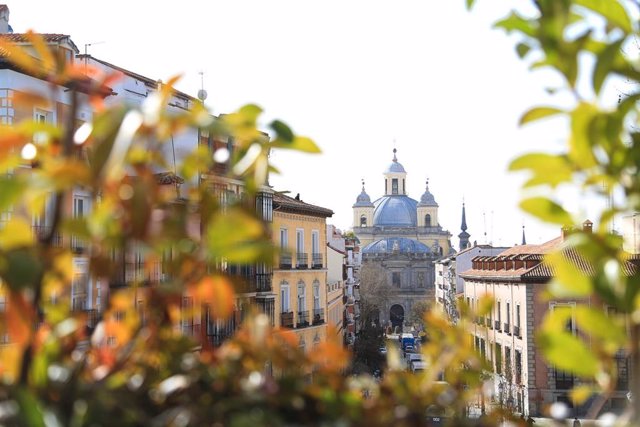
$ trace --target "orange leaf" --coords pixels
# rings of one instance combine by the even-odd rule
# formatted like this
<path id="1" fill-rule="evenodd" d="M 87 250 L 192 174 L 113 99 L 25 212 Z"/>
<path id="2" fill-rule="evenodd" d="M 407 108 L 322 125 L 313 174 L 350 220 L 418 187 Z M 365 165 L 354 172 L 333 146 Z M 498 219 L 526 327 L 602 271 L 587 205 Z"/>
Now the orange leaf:
<path id="1" fill-rule="evenodd" d="M 216 276 L 207 276 L 194 285 L 190 286 L 190 293 L 201 303 L 210 305 L 211 309 L 211 315 L 215 318 L 220 318 L 224 319 L 230 317 L 233 312 L 235 296 L 232 285 L 226 277 L 218 275 Z"/>
<path id="2" fill-rule="evenodd" d="M 15 343 L 22 348 L 26 347 L 31 338 L 34 321 L 33 311 L 31 304 L 27 302 L 23 294 L 19 292 L 10 292 L 6 312 L 7 326 L 11 341 Z"/>

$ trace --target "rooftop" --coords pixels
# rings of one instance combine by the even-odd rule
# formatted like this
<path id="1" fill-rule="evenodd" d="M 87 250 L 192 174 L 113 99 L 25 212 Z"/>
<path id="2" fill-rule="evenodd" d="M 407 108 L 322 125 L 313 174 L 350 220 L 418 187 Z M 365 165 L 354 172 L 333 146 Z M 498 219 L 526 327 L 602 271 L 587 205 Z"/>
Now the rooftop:
<path id="1" fill-rule="evenodd" d="M 273 198 L 273 211 L 282 211 L 294 213 L 299 213 L 313 216 L 324 217 L 331 217 L 334 213 L 332 210 L 322 207 L 310 204 L 300 200 L 299 195 L 295 198 L 290 197 L 282 193 L 275 192 Z"/>

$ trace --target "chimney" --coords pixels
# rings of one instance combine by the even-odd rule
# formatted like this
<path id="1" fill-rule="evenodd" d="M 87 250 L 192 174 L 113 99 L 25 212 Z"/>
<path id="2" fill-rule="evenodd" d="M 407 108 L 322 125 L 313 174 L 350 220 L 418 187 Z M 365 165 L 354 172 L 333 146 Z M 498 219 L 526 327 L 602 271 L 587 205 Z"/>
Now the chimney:
<path id="1" fill-rule="evenodd" d="M 587 220 L 583 222 L 583 231 L 587 233 L 592 233 L 593 225 L 593 223 L 589 220 L 587 218 Z"/>
<path id="2" fill-rule="evenodd" d="M 13 31 L 10 31 L 9 20 L 9 9 L 7 5 L 5 4 L 0 4 L 0 34 L 9 33 Z"/>
<path id="3" fill-rule="evenodd" d="M 574 229 L 570 226 L 566 225 L 561 228 L 561 236 L 563 242 L 573 230 Z"/>

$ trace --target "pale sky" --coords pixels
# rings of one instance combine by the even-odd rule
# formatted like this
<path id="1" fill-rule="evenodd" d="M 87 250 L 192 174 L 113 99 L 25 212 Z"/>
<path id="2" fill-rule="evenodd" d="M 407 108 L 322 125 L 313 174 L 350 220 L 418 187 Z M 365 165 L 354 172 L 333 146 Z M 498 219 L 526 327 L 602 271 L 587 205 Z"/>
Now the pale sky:
<path id="1" fill-rule="evenodd" d="M 457 248 L 463 196 L 467 206 L 467 220 L 472 240 L 510 246 L 520 242 L 523 221 L 529 243 L 543 242 L 559 235 L 559 229 L 538 223 L 519 210 L 521 176 L 506 173 L 509 160 L 526 151 L 557 151 L 561 146 L 564 131 L 561 124 L 535 125 L 520 129 L 516 121 L 528 107 L 550 100 L 544 89 L 559 85 L 553 74 L 531 71 L 514 53 L 515 39 L 492 27 L 492 23 L 506 14 L 518 1 L 480 0 L 472 14 L 465 11 L 464 0 L 413 0 L 389 1 L 367 0 L 274 0 L 183 1 L 113 0 L 106 2 L 71 0 L 5 0 L 10 9 L 10 22 L 15 32 L 32 30 L 68 34 L 83 53 L 87 43 L 90 55 L 154 79 L 165 79 L 179 72 L 185 76 L 177 88 L 195 96 L 200 86 L 200 70 L 204 71 L 204 86 L 209 95 L 207 103 L 215 114 L 229 112 L 246 103 L 255 103 L 265 109 L 265 123 L 276 116 L 289 124 L 296 133 L 312 137 L 324 151 L 322 155 L 277 152 L 271 158 L 283 174 L 270 179 L 276 189 L 299 193 L 304 201 L 332 209 L 336 214 L 328 221 L 343 230 L 352 227 L 352 207 L 364 179 L 372 201 L 383 194 L 383 171 L 390 162 L 395 141 L 398 159 L 408 172 L 408 195 L 419 200 L 428 177 L 431 190 L 440 206 L 439 223 L 453 234 L 452 242 Z M 571 210 L 578 206 L 567 202 Z"/>

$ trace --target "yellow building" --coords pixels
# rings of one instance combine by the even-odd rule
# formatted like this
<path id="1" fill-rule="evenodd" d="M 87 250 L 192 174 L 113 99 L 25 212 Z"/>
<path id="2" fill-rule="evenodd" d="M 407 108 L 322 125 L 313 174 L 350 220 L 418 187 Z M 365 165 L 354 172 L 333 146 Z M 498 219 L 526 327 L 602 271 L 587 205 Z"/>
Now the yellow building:
<path id="1" fill-rule="evenodd" d="M 276 296 L 275 307 L 276 314 L 275 319 L 276 327 L 294 330 L 298 338 L 300 347 L 308 349 L 325 340 L 327 335 L 326 327 L 327 303 L 327 268 L 326 219 L 334 214 L 331 210 L 303 202 L 297 195 L 295 199 L 282 194 L 275 193 L 273 199 L 273 237 L 276 245 L 281 251 L 274 266 L 273 277 L 273 291 Z"/>

